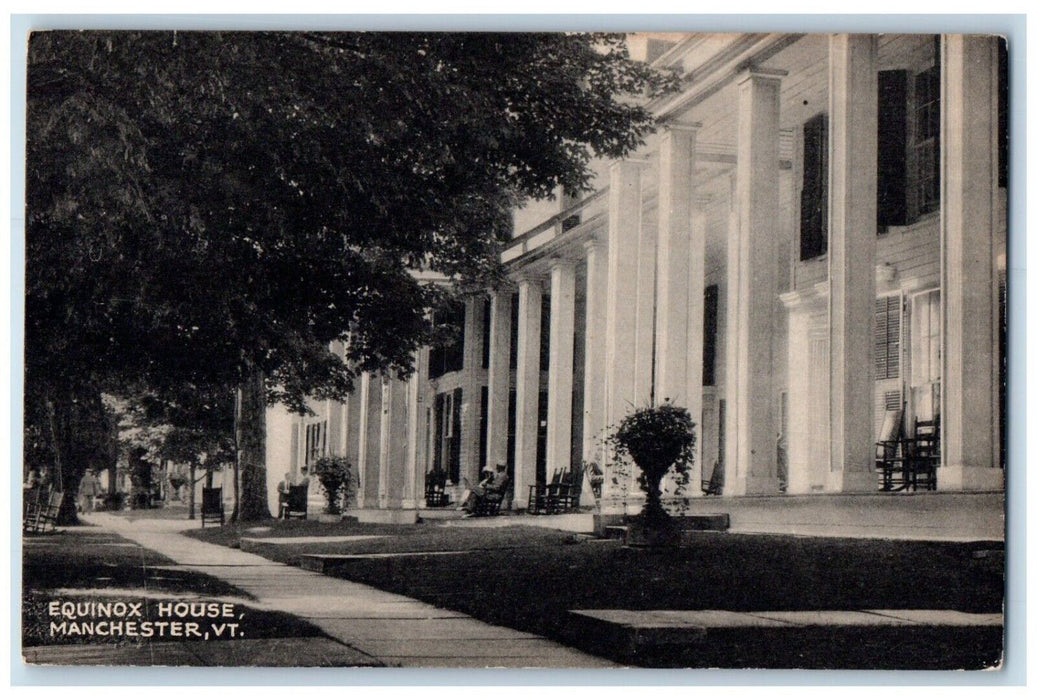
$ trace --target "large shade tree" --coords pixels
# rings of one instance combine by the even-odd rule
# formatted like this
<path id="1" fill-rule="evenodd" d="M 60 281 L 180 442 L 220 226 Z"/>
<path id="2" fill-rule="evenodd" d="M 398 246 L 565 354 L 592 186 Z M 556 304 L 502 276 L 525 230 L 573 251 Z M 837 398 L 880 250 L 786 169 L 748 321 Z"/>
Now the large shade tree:
<path id="1" fill-rule="evenodd" d="M 640 98 L 672 88 L 673 80 L 629 59 L 623 37 L 587 34 L 47 32 L 30 37 L 27 138 L 26 390 L 54 426 L 96 404 L 100 392 L 135 382 L 159 393 L 180 391 L 187 384 L 240 388 L 242 519 L 267 518 L 263 433 L 264 405 L 274 399 L 303 412 L 305 397 L 342 398 L 360 371 L 408 372 L 418 347 L 437 340 L 430 315 L 449 296 L 499 276 L 499 246 L 510 236 L 510 210 L 527 198 L 546 198 L 560 186 L 575 192 L 588 185 L 592 157 L 621 157 L 639 144 L 653 123 Z M 53 456 L 67 483 L 77 483 L 84 467 L 72 431 L 51 431 Z M 412 272 L 431 269 L 456 282 L 449 286 L 422 284 Z M 329 344 L 349 337 L 346 358 L 329 351 Z"/>

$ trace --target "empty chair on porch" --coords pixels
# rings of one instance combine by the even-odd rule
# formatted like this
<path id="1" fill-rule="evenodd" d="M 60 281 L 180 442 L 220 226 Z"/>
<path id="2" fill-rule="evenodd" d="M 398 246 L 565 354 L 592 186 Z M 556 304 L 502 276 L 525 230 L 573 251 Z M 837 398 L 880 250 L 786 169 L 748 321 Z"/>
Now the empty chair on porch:
<path id="1" fill-rule="evenodd" d="M 300 485 L 293 485 L 289 486 L 279 517 L 286 520 L 292 518 L 307 519 L 308 501 L 308 483 Z"/>
<path id="2" fill-rule="evenodd" d="M 563 478 L 563 470 L 559 468 L 553 471 L 551 479 L 549 483 L 541 483 L 531 484 L 529 488 L 529 498 L 527 512 L 531 514 L 546 514 L 550 512 L 549 507 L 552 495 L 557 494 Z"/>
<path id="3" fill-rule="evenodd" d="M 54 530 L 61 504 L 63 500 L 63 491 L 52 490 L 47 493 L 41 494 L 38 501 L 30 506 L 29 512 L 23 522 L 23 533 L 39 534 L 48 530 Z"/>
<path id="4" fill-rule="evenodd" d="M 224 505 L 222 495 L 222 487 L 206 488 L 202 488 L 201 522 L 203 529 L 208 521 L 218 521 L 221 526 L 224 524 L 225 517 L 224 512 Z"/>
<path id="5" fill-rule="evenodd" d="M 910 474 L 905 453 L 905 446 L 902 441 L 902 419 L 903 413 L 901 409 L 886 410 L 879 433 L 875 451 L 876 469 L 879 473 L 881 490 L 885 491 L 902 490 L 907 488 L 910 484 Z"/>
<path id="6" fill-rule="evenodd" d="M 579 510 L 584 474 L 582 466 L 574 465 L 568 470 L 563 472 L 558 484 L 548 490 L 548 497 L 547 510 L 551 513 L 561 513 Z"/>
<path id="7" fill-rule="evenodd" d="M 433 508 L 449 506 L 450 502 L 450 496 L 446 491 L 447 475 L 445 471 L 441 470 L 434 470 L 427 473 L 425 477 L 425 497 L 426 507 Z"/>
<path id="8" fill-rule="evenodd" d="M 914 435 L 909 444 L 908 455 L 911 488 L 915 489 L 936 490 L 936 475 L 940 460 L 939 437 L 939 420 L 938 416 L 930 420 L 916 420 L 914 426 Z"/>
<path id="9" fill-rule="evenodd" d="M 722 495 L 723 491 L 724 475 L 724 469 L 722 461 L 715 461 L 710 478 L 708 480 L 704 479 L 701 482 L 701 488 L 704 495 Z"/>

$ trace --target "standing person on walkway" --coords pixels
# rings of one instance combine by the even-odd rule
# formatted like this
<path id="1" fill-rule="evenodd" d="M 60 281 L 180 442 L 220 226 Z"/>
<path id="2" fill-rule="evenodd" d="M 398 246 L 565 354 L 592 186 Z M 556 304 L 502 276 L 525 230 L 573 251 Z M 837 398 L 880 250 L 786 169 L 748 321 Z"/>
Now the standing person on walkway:
<path id="1" fill-rule="evenodd" d="M 98 493 L 100 485 L 97 476 L 92 472 L 88 470 L 81 480 L 78 493 L 79 503 L 78 511 L 81 513 L 88 513 L 93 512 L 94 500 Z"/>

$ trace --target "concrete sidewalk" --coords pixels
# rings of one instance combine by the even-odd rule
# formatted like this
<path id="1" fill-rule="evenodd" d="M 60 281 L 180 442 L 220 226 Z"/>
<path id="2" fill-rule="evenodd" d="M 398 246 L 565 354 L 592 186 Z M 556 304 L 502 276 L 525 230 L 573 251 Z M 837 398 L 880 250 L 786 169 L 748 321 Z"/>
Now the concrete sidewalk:
<path id="1" fill-rule="evenodd" d="M 688 514 L 729 513 L 731 521 L 730 532 L 746 534 L 782 534 L 803 536 L 969 542 L 974 541 L 1003 541 L 1005 529 L 1004 493 L 958 493 L 919 492 L 899 493 L 705 497 L 689 499 Z M 577 532 L 593 532 L 593 515 L 589 512 L 561 515 L 505 515 L 494 517 L 444 520 L 443 525 L 453 527 L 499 527 L 520 524 Z M 640 506 L 631 506 L 630 513 L 638 511 Z"/>
<path id="2" fill-rule="evenodd" d="M 367 586 L 272 562 L 257 555 L 199 541 L 179 534 L 198 523 L 173 520 L 130 520 L 97 512 L 83 518 L 167 557 L 184 567 L 221 579 L 258 598 L 255 607 L 283 611 L 310 622 L 332 637 L 374 661 L 389 666 L 420 667 L 605 668 L 616 664 L 532 634 L 484 623 L 460 613 L 435 607 L 404 596 L 386 592 Z"/>

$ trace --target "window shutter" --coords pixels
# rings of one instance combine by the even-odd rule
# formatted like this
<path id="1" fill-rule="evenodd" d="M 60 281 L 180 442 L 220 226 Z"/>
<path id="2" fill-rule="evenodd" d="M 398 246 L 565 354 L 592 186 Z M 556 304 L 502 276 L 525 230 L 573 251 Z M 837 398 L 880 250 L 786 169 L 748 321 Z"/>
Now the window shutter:
<path id="1" fill-rule="evenodd" d="M 718 321 L 718 285 L 708 285 L 704 292 L 704 306 L 703 365 L 702 385 L 707 386 L 716 386 L 716 374 L 715 370 Z"/>
<path id="2" fill-rule="evenodd" d="M 875 369 L 876 375 L 876 380 L 886 379 L 888 367 L 885 343 L 888 332 L 888 316 L 886 302 L 886 298 L 880 298 L 876 300 L 876 311 L 874 337 L 875 352 L 874 353 L 876 364 Z"/>
<path id="3" fill-rule="evenodd" d="M 907 105 L 909 72 L 904 70 L 879 71 L 878 78 L 878 106 L 877 223 L 880 228 L 891 226 L 901 226 L 908 224 L 907 197 L 907 124 L 908 110 Z"/>
<path id="4" fill-rule="evenodd" d="M 800 231 L 801 260 L 807 260 L 824 254 L 827 250 L 827 121 L 825 114 L 819 114 L 806 122 L 803 127 L 804 140 L 803 155 L 803 185 L 801 193 Z"/>
<path id="5" fill-rule="evenodd" d="M 900 353 L 900 325 L 901 321 L 900 306 L 900 297 L 895 295 L 877 299 L 875 320 L 874 339 L 876 380 L 894 379 L 899 377 Z"/>

